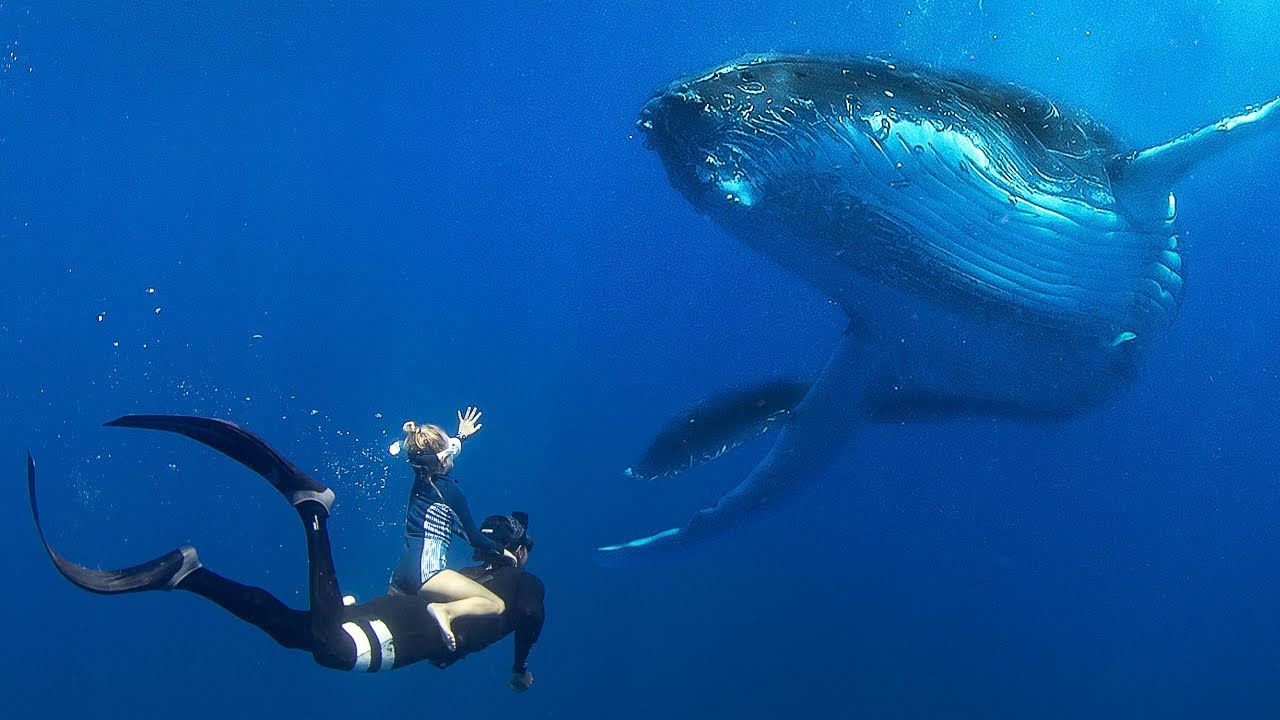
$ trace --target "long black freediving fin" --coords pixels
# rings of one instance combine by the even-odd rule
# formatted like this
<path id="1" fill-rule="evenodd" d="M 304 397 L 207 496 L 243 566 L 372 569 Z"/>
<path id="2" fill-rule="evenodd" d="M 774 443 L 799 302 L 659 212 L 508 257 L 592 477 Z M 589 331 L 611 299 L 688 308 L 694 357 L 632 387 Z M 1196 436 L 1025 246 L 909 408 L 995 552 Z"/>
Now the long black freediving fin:
<path id="1" fill-rule="evenodd" d="M 668 422 L 639 460 L 624 472 L 630 477 L 653 479 L 673 475 L 714 459 L 784 424 L 812 386 L 812 381 L 783 378 L 765 381 L 749 387 L 734 389 L 708 397 L 689 408 Z"/>
<path id="2" fill-rule="evenodd" d="M 224 420 L 194 416 L 164 415 L 137 415 L 124 415 L 103 425 L 110 427 L 124 427 L 159 430 L 180 434 L 208 446 L 246 466 L 265 479 L 274 487 L 294 506 L 306 501 L 320 502 L 328 511 L 332 506 L 335 494 L 327 487 L 307 475 L 257 435 L 239 426 Z"/>
<path id="3" fill-rule="evenodd" d="M 91 592 L 110 595 L 153 590 L 171 590 L 191 572 L 201 567 L 195 548 L 190 546 L 183 546 L 145 563 L 119 570 L 95 570 L 74 563 L 66 559 L 49 545 L 42 527 L 36 497 L 36 478 L 35 461 L 28 452 L 27 463 L 28 489 L 31 511 L 39 537 L 55 567 L 65 578 L 78 587 Z"/>

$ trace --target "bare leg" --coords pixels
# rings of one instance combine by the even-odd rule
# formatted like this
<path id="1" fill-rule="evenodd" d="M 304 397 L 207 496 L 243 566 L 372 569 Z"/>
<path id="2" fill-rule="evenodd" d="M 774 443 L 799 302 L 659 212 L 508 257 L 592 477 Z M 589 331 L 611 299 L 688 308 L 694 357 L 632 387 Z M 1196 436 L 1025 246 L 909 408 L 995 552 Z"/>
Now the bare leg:
<path id="1" fill-rule="evenodd" d="M 451 652 L 457 650 L 457 641 L 452 629 L 452 621 L 461 617 L 500 615 L 506 610 L 504 601 L 480 584 L 454 571 L 445 569 L 432 576 L 421 588 L 419 594 L 432 602 L 427 607 L 427 612 L 439 623 L 444 640 Z"/>

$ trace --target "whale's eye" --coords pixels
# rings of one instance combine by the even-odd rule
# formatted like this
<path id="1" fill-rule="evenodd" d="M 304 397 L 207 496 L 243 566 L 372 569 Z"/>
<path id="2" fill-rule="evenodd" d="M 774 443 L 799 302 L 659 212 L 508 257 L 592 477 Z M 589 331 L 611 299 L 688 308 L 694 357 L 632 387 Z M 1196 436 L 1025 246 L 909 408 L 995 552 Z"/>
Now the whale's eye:
<path id="1" fill-rule="evenodd" d="M 742 71 L 740 74 L 740 79 L 745 82 L 751 82 L 755 80 L 754 74 L 748 71 Z"/>

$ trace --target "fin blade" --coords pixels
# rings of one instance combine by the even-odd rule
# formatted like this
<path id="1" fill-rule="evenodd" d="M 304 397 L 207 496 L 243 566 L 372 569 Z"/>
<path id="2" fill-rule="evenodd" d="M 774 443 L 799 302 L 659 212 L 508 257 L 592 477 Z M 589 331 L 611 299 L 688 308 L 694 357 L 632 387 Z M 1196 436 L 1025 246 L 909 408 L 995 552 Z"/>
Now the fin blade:
<path id="1" fill-rule="evenodd" d="M 186 575 L 200 566 L 195 550 L 189 546 L 176 549 L 147 562 L 120 570 L 97 570 L 85 567 L 68 560 L 55 550 L 48 542 L 41 523 L 36 495 L 36 468 L 34 459 L 28 451 L 27 465 L 28 493 L 32 515 L 41 542 L 58 572 L 73 584 L 85 590 L 100 594 L 110 595 L 151 590 L 170 590 Z"/>
<path id="2" fill-rule="evenodd" d="M 264 478 L 279 491 L 294 505 L 304 501 L 314 501 L 324 505 L 327 511 L 331 508 L 334 496 L 331 490 L 305 473 L 253 432 L 225 420 L 195 416 L 165 415 L 140 415 L 126 415 L 105 423 L 104 426 L 160 430 L 180 434 L 203 444 L 235 460 Z"/>

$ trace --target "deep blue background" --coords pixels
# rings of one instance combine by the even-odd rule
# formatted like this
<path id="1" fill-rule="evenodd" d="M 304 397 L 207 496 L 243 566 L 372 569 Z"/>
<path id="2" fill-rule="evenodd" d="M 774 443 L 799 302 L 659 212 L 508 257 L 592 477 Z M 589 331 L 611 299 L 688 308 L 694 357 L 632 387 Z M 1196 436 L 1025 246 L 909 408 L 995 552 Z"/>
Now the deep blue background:
<path id="1" fill-rule="evenodd" d="M 565 717 L 772 717 L 781 712 L 886 718 L 1280 717 L 1280 551 L 1276 400 L 1280 395 L 1279 273 L 1275 245 L 1280 139 L 1207 163 L 1178 188 L 1191 272 L 1184 312 L 1129 393 L 1108 410 L 1048 428 L 984 421 L 878 428 L 851 443 L 837 470 L 748 532 L 668 565 L 615 571 L 592 564 L 590 547 L 673 525 L 742 477 L 760 447 L 664 485 L 634 487 L 619 474 L 672 412 L 715 389 L 819 368 L 845 322 L 824 298 L 745 249 L 689 208 L 630 129 L 637 108 L 667 80 L 746 53 L 776 50 L 890 54 L 1022 83 L 1089 110 L 1139 146 L 1153 144 L 1280 93 L 1280 13 L 1265 0 L 1151 2 L 756 2 L 619 0 L 602 4 L 485 2 L 2 2 L 0 15 L 0 457 L 10 481 L 0 484 L 4 638 L 0 673 L 7 716 L 259 718 L 270 713 Z M 94 598 L 63 582 L 43 556 L 27 513 L 22 471 L 25 447 L 41 460 L 49 535 L 73 560 L 110 567 L 136 562 L 190 541 L 214 569 L 304 604 L 303 548 L 289 509 L 248 471 L 182 439 L 97 427 L 130 411 L 216 414 L 252 427 L 339 492 L 333 528 L 343 587 L 366 598 L 381 591 L 397 550 L 408 472 L 384 452 L 403 419 L 447 421 L 465 404 L 481 405 L 488 425 L 458 469 L 477 512 L 529 509 L 539 543 L 532 567 L 548 582 L 549 624 L 532 660 L 537 686 L 522 697 L 505 689 L 506 645 L 442 673 L 426 667 L 369 677 L 324 672 L 193 595 Z"/>

